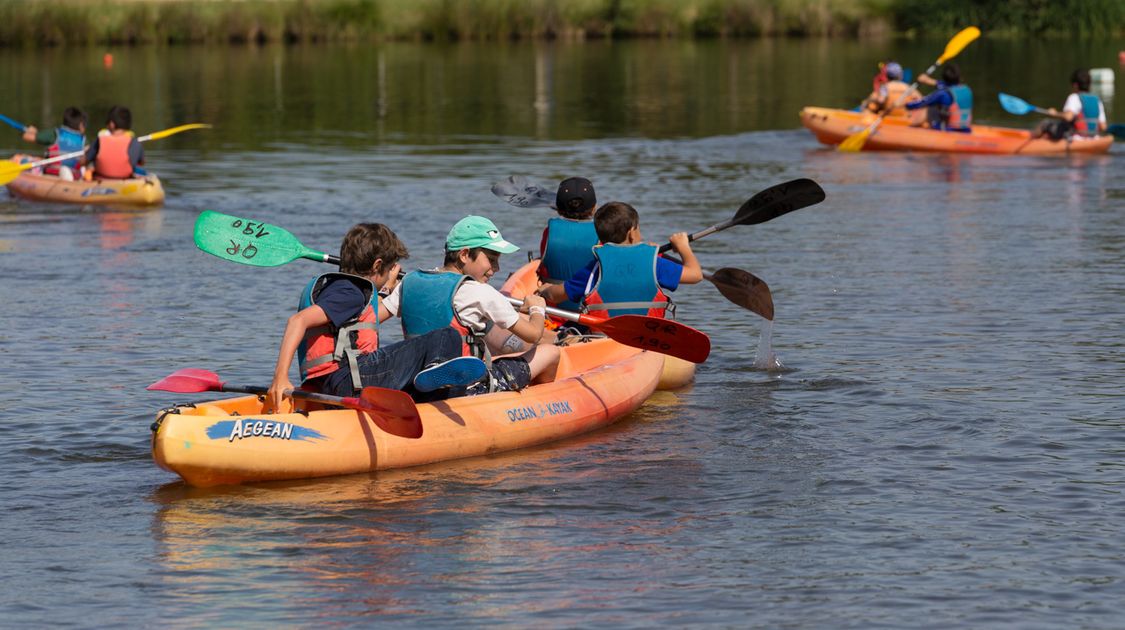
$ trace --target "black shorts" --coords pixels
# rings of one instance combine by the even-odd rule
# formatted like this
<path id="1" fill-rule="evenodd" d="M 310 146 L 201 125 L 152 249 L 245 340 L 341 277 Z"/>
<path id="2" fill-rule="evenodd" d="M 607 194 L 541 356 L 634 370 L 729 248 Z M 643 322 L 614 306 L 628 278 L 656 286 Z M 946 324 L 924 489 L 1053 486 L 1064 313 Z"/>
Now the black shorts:
<path id="1" fill-rule="evenodd" d="M 520 357 L 507 357 L 493 360 L 491 367 L 491 374 L 496 384 L 496 391 L 520 391 L 529 385 L 531 380 L 530 367 L 527 361 Z"/>

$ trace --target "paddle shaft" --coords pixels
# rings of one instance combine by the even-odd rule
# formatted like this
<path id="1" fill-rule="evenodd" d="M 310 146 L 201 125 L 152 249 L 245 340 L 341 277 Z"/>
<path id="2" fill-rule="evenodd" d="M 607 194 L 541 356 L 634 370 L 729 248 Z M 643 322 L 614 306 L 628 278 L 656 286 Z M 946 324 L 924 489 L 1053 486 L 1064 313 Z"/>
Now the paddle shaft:
<path id="1" fill-rule="evenodd" d="M 340 397 L 294 389 L 289 389 L 284 392 L 286 396 L 296 399 L 301 399 L 333 405 L 363 410 L 371 410 L 370 406 L 359 398 L 351 397 Z M 224 384 L 220 384 L 218 391 L 264 395 L 269 391 L 269 387 L 259 386 L 236 386 Z"/>
<path id="2" fill-rule="evenodd" d="M 23 132 L 27 127 L 21 123 L 1 114 L 0 115 L 0 121 L 4 122 L 18 131 Z"/>
<path id="3" fill-rule="evenodd" d="M 83 156 L 88 150 L 83 150 L 22 164 L 12 164 L 13 168 L 8 173 L 0 173 L 0 185 L 5 184 L 13 180 L 23 171 L 58 162 Z M 208 124 L 194 123 L 152 133 L 136 139 L 140 142 L 156 139 L 161 139 L 188 129 L 209 128 Z"/>

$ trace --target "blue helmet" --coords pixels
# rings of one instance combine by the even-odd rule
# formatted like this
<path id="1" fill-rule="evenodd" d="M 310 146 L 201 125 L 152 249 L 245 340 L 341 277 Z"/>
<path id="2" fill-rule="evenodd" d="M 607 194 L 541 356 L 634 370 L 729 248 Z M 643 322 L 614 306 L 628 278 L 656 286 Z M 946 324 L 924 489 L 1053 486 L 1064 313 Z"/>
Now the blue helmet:
<path id="1" fill-rule="evenodd" d="M 888 79 L 893 80 L 902 80 L 903 76 L 903 68 L 899 63 L 892 61 L 885 64 L 884 71 Z"/>

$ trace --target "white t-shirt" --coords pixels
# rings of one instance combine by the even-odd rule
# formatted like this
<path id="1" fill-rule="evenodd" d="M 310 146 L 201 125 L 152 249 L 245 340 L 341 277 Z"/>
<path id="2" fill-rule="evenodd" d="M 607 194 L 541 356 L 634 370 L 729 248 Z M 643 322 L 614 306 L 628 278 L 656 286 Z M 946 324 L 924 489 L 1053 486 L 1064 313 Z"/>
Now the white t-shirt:
<path id="1" fill-rule="evenodd" d="M 503 294 L 489 285 L 468 278 L 457 290 L 453 298 L 453 306 L 462 322 L 472 330 L 479 333 L 485 331 L 487 321 L 493 321 L 499 328 L 510 329 L 519 319 L 519 313 Z M 393 315 L 398 317 L 401 297 L 401 282 L 395 286 L 391 294 L 379 302 Z"/>
<path id="2" fill-rule="evenodd" d="M 1077 93 L 1071 93 L 1064 104 L 1063 111 L 1078 114 L 1082 113 L 1081 99 Z M 1102 124 L 1107 124 L 1107 120 L 1103 101 L 1099 100 L 1099 111 L 1098 122 Z"/>

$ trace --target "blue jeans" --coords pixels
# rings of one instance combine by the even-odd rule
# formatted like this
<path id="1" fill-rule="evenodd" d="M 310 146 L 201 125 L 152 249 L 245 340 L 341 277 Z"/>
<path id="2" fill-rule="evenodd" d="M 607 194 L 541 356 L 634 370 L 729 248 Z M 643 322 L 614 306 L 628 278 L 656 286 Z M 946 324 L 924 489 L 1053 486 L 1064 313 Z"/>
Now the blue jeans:
<path id="1" fill-rule="evenodd" d="M 376 351 L 358 356 L 358 367 L 362 385 L 402 390 L 420 398 L 412 386 L 415 375 L 430 365 L 462 356 L 462 338 L 454 328 L 446 327 L 381 348 Z M 326 376 L 317 388 L 323 393 L 339 396 L 353 396 L 355 392 L 352 387 L 349 364 L 345 357 L 336 371 Z M 430 393 L 443 397 L 447 395 L 439 391 Z M 427 395 L 426 399 L 434 399 L 433 395 Z"/>

